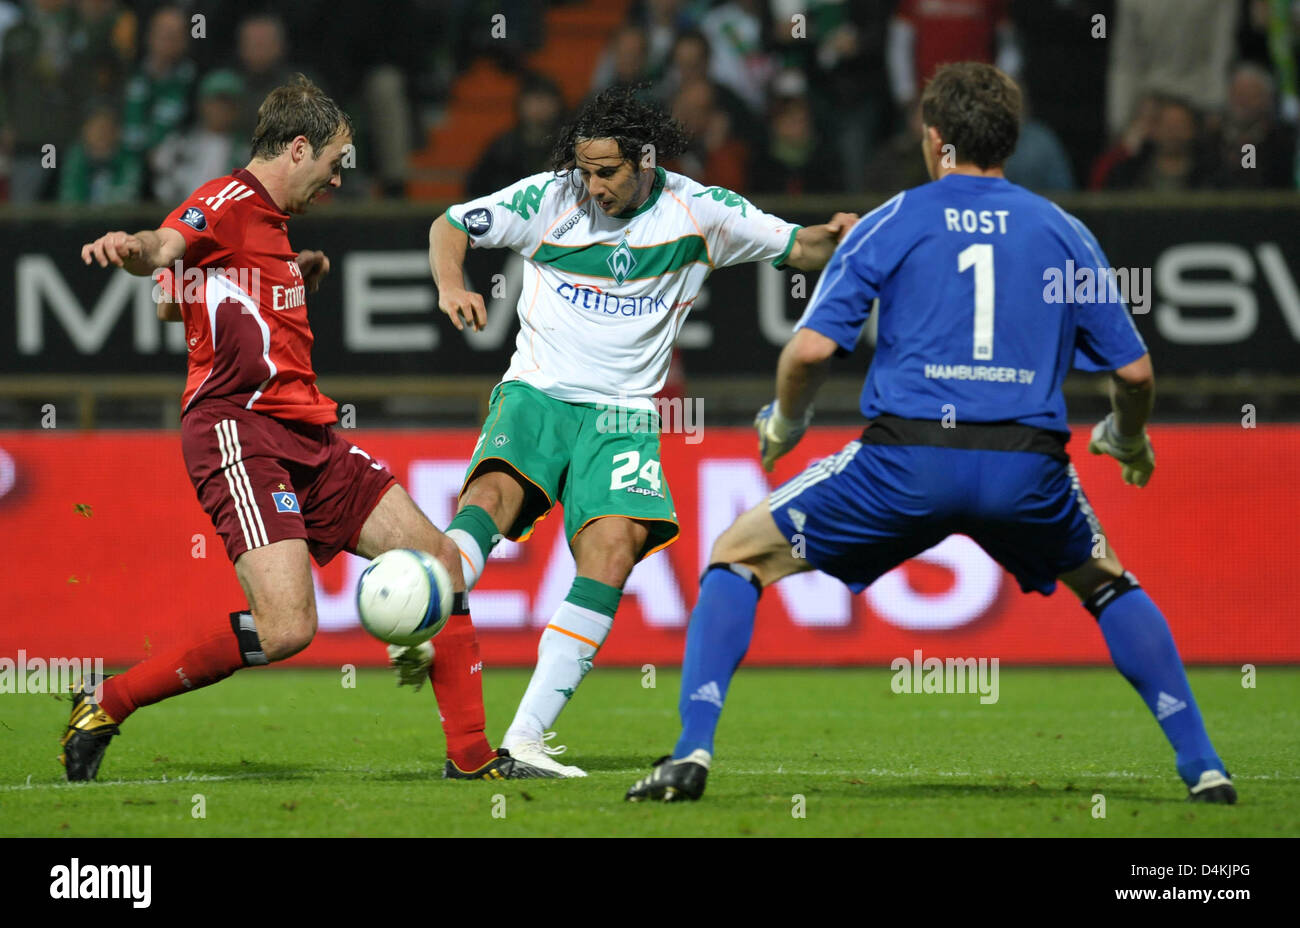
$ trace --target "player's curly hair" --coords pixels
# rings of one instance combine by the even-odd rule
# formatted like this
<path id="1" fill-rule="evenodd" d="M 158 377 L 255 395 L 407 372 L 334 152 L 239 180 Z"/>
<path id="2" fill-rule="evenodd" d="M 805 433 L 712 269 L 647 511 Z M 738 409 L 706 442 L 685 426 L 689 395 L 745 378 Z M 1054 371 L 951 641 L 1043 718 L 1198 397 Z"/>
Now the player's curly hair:
<path id="1" fill-rule="evenodd" d="M 1019 137 L 1022 108 L 1021 92 L 1012 79 L 992 65 L 976 62 L 959 62 L 941 66 L 926 85 L 921 100 L 922 121 L 927 126 L 936 128 L 944 142 L 953 145 L 958 162 L 972 162 L 982 169 L 1003 164 L 1013 153 Z"/>
<path id="2" fill-rule="evenodd" d="M 575 144 L 582 140 L 608 138 L 614 139 L 623 158 L 636 166 L 640 165 L 647 146 L 651 146 L 656 163 L 671 159 L 683 153 L 690 142 L 684 127 L 657 105 L 645 101 L 642 95 L 648 84 L 615 86 L 605 90 L 586 103 L 574 118 L 559 130 L 551 155 L 552 168 L 557 175 L 568 175 L 576 166 Z"/>

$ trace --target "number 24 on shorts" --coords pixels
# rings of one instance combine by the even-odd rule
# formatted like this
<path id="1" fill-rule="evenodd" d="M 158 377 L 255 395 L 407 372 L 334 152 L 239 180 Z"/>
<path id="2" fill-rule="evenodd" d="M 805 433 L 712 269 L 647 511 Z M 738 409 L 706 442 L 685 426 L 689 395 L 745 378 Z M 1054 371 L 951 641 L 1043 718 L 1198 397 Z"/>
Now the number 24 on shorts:
<path id="1" fill-rule="evenodd" d="M 661 492 L 660 463 L 657 459 L 648 459 L 642 467 L 640 460 L 640 453 L 634 450 L 613 454 L 610 490 L 626 489 L 636 484 L 639 478 L 645 481 L 654 492 Z"/>

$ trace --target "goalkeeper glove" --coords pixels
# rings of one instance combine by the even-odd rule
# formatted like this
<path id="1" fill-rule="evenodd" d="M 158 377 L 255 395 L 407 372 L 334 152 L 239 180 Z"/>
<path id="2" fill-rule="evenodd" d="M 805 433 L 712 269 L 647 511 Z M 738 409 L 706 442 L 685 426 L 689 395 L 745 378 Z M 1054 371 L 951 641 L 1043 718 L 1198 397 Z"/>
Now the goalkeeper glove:
<path id="1" fill-rule="evenodd" d="M 775 400 L 762 408 L 756 416 L 754 424 L 759 436 L 759 451 L 764 471 L 771 472 L 777 459 L 794 448 L 806 431 L 813 417 L 813 410 L 810 405 L 801 421 L 788 419 L 779 412 L 779 402 Z"/>
<path id="2" fill-rule="evenodd" d="M 1140 435 L 1131 437 L 1121 436 L 1114 427 L 1114 413 L 1110 414 L 1094 427 L 1088 449 L 1092 454 L 1107 454 L 1120 462 L 1122 477 L 1125 483 L 1142 487 L 1149 481 L 1155 465 L 1154 450 L 1144 428 Z"/>
<path id="3" fill-rule="evenodd" d="M 428 672 L 434 657 L 434 648 L 432 642 L 426 641 L 414 646 L 388 645 L 388 653 L 390 664 L 396 672 L 399 687 L 405 685 L 412 686 L 417 692 L 428 677 Z"/>

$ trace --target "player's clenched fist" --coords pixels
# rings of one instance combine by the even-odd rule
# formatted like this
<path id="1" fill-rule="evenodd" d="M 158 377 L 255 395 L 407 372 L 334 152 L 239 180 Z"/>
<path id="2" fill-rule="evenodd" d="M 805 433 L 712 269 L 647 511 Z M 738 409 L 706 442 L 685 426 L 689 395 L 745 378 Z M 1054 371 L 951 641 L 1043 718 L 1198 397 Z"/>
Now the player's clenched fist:
<path id="1" fill-rule="evenodd" d="M 1129 437 L 1121 436 L 1114 426 L 1114 414 L 1112 413 L 1094 427 L 1088 449 L 1092 454 L 1107 454 L 1120 462 L 1122 477 L 1125 483 L 1142 487 L 1149 481 L 1155 465 L 1154 450 L 1144 428 L 1140 435 Z"/>
<path id="2" fill-rule="evenodd" d="M 836 241 L 841 243 L 847 234 L 859 220 L 859 215 L 854 213 L 848 213 L 840 212 L 833 215 L 827 225 L 828 229 L 836 235 Z"/>
<path id="3" fill-rule="evenodd" d="M 465 322 L 469 323 L 475 331 L 480 331 L 485 327 L 486 321 L 485 305 L 481 295 L 462 288 L 448 288 L 439 291 L 439 309 L 447 314 L 458 330 L 463 330 Z"/>
<path id="4" fill-rule="evenodd" d="M 304 283 L 308 291 L 314 293 L 318 288 L 320 282 L 330 269 L 330 262 L 323 252 L 312 250 L 305 250 L 300 252 L 296 260 L 303 277 Z"/>
<path id="5" fill-rule="evenodd" d="M 143 253 L 143 245 L 137 236 L 121 231 L 116 231 L 108 233 L 91 243 L 84 245 L 81 252 L 82 261 L 89 266 L 95 260 L 102 268 L 111 264 L 117 267 L 124 267 L 127 260 L 139 256 Z"/>

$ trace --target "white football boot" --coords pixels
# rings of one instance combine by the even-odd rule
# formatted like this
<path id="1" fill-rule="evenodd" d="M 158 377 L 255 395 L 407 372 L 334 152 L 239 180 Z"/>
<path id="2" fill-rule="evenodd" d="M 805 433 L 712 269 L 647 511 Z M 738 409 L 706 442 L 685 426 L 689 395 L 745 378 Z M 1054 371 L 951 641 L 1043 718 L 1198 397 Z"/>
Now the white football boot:
<path id="1" fill-rule="evenodd" d="M 390 645 L 387 648 L 390 664 L 396 672 L 399 686 L 412 686 L 417 692 L 428 678 L 428 674 L 434 658 L 434 647 L 431 641 L 426 641 L 414 646 Z"/>
<path id="2" fill-rule="evenodd" d="M 548 743 L 556 737 L 556 732 L 546 732 L 541 739 L 529 741 L 521 740 L 507 743 L 502 746 L 508 750 L 511 757 L 537 768 L 551 772 L 558 778 L 584 778 L 588 774 L 583 770 L 575 766 L 561 764 L 553 759 L 553 756 L 563 754 L 568 748 L 562 745 L 553 746 Z"/>

